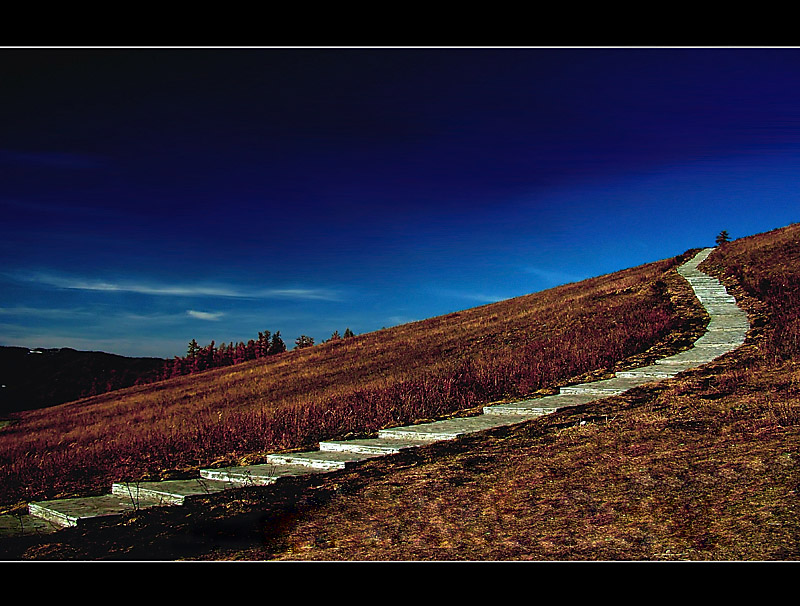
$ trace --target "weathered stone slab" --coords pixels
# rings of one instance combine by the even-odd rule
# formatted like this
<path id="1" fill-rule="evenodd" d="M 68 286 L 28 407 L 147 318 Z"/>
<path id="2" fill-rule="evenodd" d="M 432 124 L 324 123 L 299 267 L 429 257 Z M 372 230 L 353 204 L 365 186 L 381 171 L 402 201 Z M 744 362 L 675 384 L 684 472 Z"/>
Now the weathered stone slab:
<path id="1" fill-rule="evenodd" d="M 327 452 L 352 452 L 372 454 L 394 454 L 406 449 L 419 447 L 422 443 L 418 440 L 406 440 L 382 438 L 373 438 L 369 439 L 358 439 L 338 441 L 324 441 L 319 443 L 320 451 Z"/>
<path id="2" fill-rule="evenodd" d="M 192 479 L 180 480 L 168 480 L 153 482 L 121 482 L 112 484 L 112 494 L 119 496 L 132 498 L 137 500 L 143 497 L 160 501 L 166 505 L 182 505 L 187 498 L 194 498 L 207 496 L 231 488 L 230 482 L 224 481 L 212 480 L 201 477 Z"/>
<path id="3" fill-rule="evenodd" d="M 698 339 L 694 344 L 695 347 L 713 347 L 727 345 L 732 345 L 736 347 L 740 346 L 744 341 L 746 333 L 739 331 L 720 331 L 708 332 Z"/>
<path id="4" fill-rule="evenodd" d="M 28 514 L 17 515 L 11 514 L 0 515 L 0 538 L 50 534 L 63 528 L 63 525 L 53 523 L 40 517 Z"/>
<path id="5" fill-rule="evenodd" d="M 145 498 L 135 499 L 114 495 L 104 495 L 91 497 L 60 499 L 41 502 L 33 502 L 29 504 L 29 511 L 30 515 L 39 517 L 62 526 L 76 526 L 91 519 L 117 517 L 138 510 L 162 505 L 162 501 Z"/>
<path id="6" fill-rule="evenodd" d="M 694 366 L 699 366 L 712 361 L 722 355 L 731 351 L 731 347 L 723 346 L 721 347 L 709 347 L 697 348 L 662 359 L 656 361 L 655 363 L 659 365 L 682 365 L 688 363 Z"/>
<path id="7" fill-rule="evenodd" d="M 510 403 L 508 404 L 501 404 L 489 406 L 483 408 L 483 413 L 487 415 L 513 415 L 517 417 L 526 417 L 533 418 L 546 415 L 556 411 L 559 407 L 547 406 L 543 406 L 525 405 L 521 403 Z"/>
<path id="8" fill-rule="evenodd" d="M 743 330 L 747 333 L 751 328 L 746 314 L 742 313 L 732 313 L 730 314 L 718 314 L 711 317 L 707 327 L 707 331 L 722 330 Z"/>
<path id="9" fill-rule="evenodd" d="M 430 442 L 444 440 L 451 440 L 463 435 L 516 423 L 519 419 L 509 419 L 504 415 L 481 415 L 476 417 L 457 418 L 414 425 L 380 430 L 378 436 L 384 438 L 421 440 Z"/>
<path id="10" fill-rule="evenodd" d="M 250 465 L 208 469 L 200 469 L 200 475 L 204 480 L 215 481 L 226 484 L 230 488 L 237 488 L 243 486 L 264 486 L 273 484 L 283 477 L 303 475 L 314 473 L 321 473 L 327 470 L 321 468 L 294 464 L 290 465 L 284 464 L 267 463 Z"/>
<path id="11" fill-rule="evenodd" d="M 645 377 L 622 377 L 618 376 L 613 378 L 593 382 L 563 387 L 559 390 L 564 394 L 587 393 L 606 394 L 612 395 L 622 393 L 631 389 L 653 381 Z"/>
<path id="12" fill-rule="evenodd" d="M 686 362 L 682 364 L 677 363 L 673 365 L 658 365 L 656 364 L 635 369 L 620 371 L 616 373 L 618 377 L 641 377 L 650 378 L 654 380 L 668 378 L 675 376 L 680 373 L 695 367 L 693 363 Z"/>
<path id="13" fill-rule="evenodd" d="M 559 394 L 514 402 L 494 404 L 483 408 L 484 414 L 516 415 L 534 417 L 549 414 L 563 408 L 584 404 L 601 399 L 606 396 L 602 394 L 593 394 L 581 393 L 579 394 Z"/>
<path id="14" fill-rule="evenodd" d="M 268 463 L 291 466 L 302 466 L 314 469 L 343 469 L 352 464 L 360 462 L 367 459 L 383 455 L 374 453 L 308 451 L 306 452 L 274 454 L 266 456 Z"/>

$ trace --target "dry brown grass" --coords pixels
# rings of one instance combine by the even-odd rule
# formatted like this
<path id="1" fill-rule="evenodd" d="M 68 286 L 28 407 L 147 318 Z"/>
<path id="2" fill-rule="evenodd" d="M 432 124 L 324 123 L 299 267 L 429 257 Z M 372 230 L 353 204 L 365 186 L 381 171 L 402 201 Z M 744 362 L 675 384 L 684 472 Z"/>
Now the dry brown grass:
<path id="1" fill-rule="evenodd" d="M 168 477 L 176 472 L 191 472 L 199 467 L 245 460 L 256 461 L 268 451 L 312 446 L 321 439 L 367 434 L 380 428 L 446 415 L 493 401 L 524 396 L 585 376 L 600 376 L 632 356 L 655 356 L 659 347 L 678 347 L 702 320 L 688 295 L 688 287 L 671 271 L 683 258 L 675 258 L 505 301 L 343 340 L 206 372 L 109 393 L 45 409 L 17 414 L 17 422 L 0 431 L 0 505 L 20 508 L 26 501 L 107 491 L 112 481 Z M 694 323 L 686 321 L 693 312 Z"/>
<path id="2" fill-rule="evenodd" d="M 363 464 L 360 468 L 289 481 L 275 487 L 227 496 L 201 508 L 157 512 L 103 532 L 69 531 L 47 543 L 21 547 L 15 558 L 84 559 L 377 560 L 797 560 L 800 555 L 800 364 L 791 334 L 800 310 L 800 301 L 760 279 L 785 276 L 784 285 L 800 274 L 800 225 L 734 242 L 710 256 L 705 269 L 717 273 L 744 302 L 756 328 L 742 348 L 704 367 L 645 388 L 507 428 L 427 446 Z M 679 315 L 695 318 L 661 347 L 662 354 L 697 335 L 697 308 L 685 299 Z M 590 310 L 597 298 L 584 302 Z"/>
<path id="3" fill-rule="evenodd" d="M 705 268 L 720 275 L 744 301 L 757 327 L 744 347 L 718 361 L 654 387 L 558 413 L 523 425 L 424 449 L 396 462 L 369 462 L 372 473 L 367 484 L 355 472 L 332 483 L 328 499 L 298 511 L 294 524 L 277 537 L 265 532 L 263 545 L 212 556 L 236 559 L 329 560 L 791 560 L 800 559 L 800 369 L 794 333 L 800 308 L 795 286 L 800 275 L 800 225 L 734 242 L 710 257 Z"/>

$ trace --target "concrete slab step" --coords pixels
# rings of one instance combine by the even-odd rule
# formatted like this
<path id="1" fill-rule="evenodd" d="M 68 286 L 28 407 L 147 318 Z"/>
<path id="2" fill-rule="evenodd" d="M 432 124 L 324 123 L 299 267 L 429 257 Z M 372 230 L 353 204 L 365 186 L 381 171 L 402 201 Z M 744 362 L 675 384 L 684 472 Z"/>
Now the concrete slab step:
<path id="1" fill-rule="evenodd" d="M 694 366 L 699 366 L 712 361 L 718 357 L 732 350 L 731 346 L 719 346 L 717 347 L 705 347 L 692 349 L 669 357 L 657 360 L 655 363 L 659 365 L 682 365 L 688 363 Z"/>
<path id="2" fill-rule="evenodd" d="M 742 318 L 738 316 L 713 316 L 707 326 L 707 332 L 716 331 L 741 331 L 746 334 L 750 329 L 750 325 L 746 318 Z"/>
<path id="3" fill-rule="evenodd" d="M 327 452 L 351 452 L 373 454 L 394 454 L 406 449 L 419 447 L 422 443 L 418 440 L 379 438 L 370 438 L 368 439 L 359 439 L 336 441 L 324 441 L 319 443 L 320 451 Z"/>
<path id="4" fill-rule="evenodd" d="M 746 335 L 740 331 L 709 331 L 694 343 L 694 347 L 712 347 L 730 345 L 740 346 L 744 341 Z"/>
<path id="5" fill-rule="evenodd" d="M 559 394 L 512 402 L 494 404 L 483 408 L 483 414 L 515 415 L 533 417 L 549 414 L 563 408 L 589 403 L 604 398 L 604 394 L 577 393 L 579 394 Z"/>
<path id="6" fill-rule="evenodd" d="M 622 393 L 631 389 L 653 381 L 647 377 L 638 376 L 630 377 L 622 377 L 618 376 L 613 378 L 598 381 L 563 387 L 559 390 L 564 394 L 587 393 L 606 394 L 613 395 Z"/>
<path id="7" fill-rule="evenodd" d="M 729 294 L 726 287 L 716 280 L 700 281 L 696 279 L 687 278 L 687 280 L 694 290 L 695 292 Z"/>
<path id="8" fill-rule="evenodd" d="M 735 313 L 738 307 L 735 302 L 717 301 L 705 301 L 701 300 L 702 305 L 709 313 L 714 312 L 721 314 L 730 313 Z"/>
<path id="9" fill-rule="evenodd" d="M 518 423 L 519 418 L 512 418 L 502 415 L 481 415 L 472 417 L 448 419 L 434 422 L 379 430 L 379 437 L 383 438 L 419 440 L 426 442 L 431 442 L 455 439 L 463 435 Z"/>
<path id="10" fill-rule="evenodd" d="M 57 531 L 63 529 L 62 525 L 53 523 L 40 517 L 31 515 L 26 513 L 21 515 L 7 514 L 0 515 L 0 538 L 16 537 L 49 534 Z"/>
<path id="11" fill-rule="evenodd" d="M 121 482 L 112 484 L 112 494 L 123 497 L 129 497 L 137 500 L 144 497 L 150 499 L 159 500 L 166 505 L 182 505 L 187 498 L 191 499 L 203 497 L 231 488 L 231 482 L 212 480 L 202 477 L 192 479 L 178 480 L 169 480 L 149 482 Z"/>
<path id="12" fill-rule="evenodd" d="M 304 475 L 314 473 L 322 473 L 327 470 L 308 466 L 294 464 L 290 465 L 284 464 L 267 463 L 251 465 L 217 468 L 200 469 L 201 478 L 208 481 L 215 481 L 225 484 L 229 488 L 236 488 L 244 486 L 264 486 L 273 484 L 284 477 Z"/>
<path id="13" fill-rule="evenodd" d="M 630 378 L 640 377 L 649 378 L 655 380 L 669 378 L 694 367 L 694 364 L 688 362 L 683 364 L 665 365 L 658 365 L 656 364 L 635 369 L 616 372 L 617 377 Z"/>
<path id="14" fill-rule="evenodd" d="M 134 499 L 117 495 L 104 495 L 88 497 L 60 499 L 30 503 L 28 507 L 30 515 L 44 519 L 61 526 L 77 526 L 93 519 L 118 517 L 134 511 L 162 505 L 162 501 L 148 498 Z"/>
<path id="15" fill-rule="evenodd" d="M 268 463 L 299 467 L 306 467 L 318 470 L 322 469 L 326 470 L 342 469 L 370 458 L 383 455 L 378 453 L 315 451 L 309 451 L 305 452 L 274 454 L 266 456 Z"/>
<path id="16" fill-rule="evenodd" d="M 738 324 L 749 328 L 749 319 L 746 313 L 738 307 L 730 309 L 727 313 L 720 313 L 716 314 L 710 319 L 710 323 L 713 322 L 721 324 Z"/>
<path id="17" fill-rule="evenodd" d="M 710 289 L 694 287 L 694 291 L 695 295 L 702 300 L 707 299 L 713 299 L 718 298 L 723 300 L 726 302 L 735 303 L 736 299 L 730 294 L 726 292 L 724 288 L 716 289 Z"/>

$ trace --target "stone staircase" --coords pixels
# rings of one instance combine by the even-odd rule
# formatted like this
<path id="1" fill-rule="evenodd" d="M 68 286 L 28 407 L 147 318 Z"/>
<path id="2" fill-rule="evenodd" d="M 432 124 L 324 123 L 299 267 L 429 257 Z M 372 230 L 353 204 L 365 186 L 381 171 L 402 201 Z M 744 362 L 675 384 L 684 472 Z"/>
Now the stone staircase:
<path id="1" fill-rule="evenodd" d="M 700 366 L 740 346 L 750 328 L 746 313 L 737 307 L 735 300 L 717 280 L 699 271 L 697 267 L 714 249 L 706 248 L 677 270 L 688 281 L 711 318 L 707 331 L 690 349 L 660 360 L 650 366 L 619 372 L 613 378 L 563 387 L 558 394 L 515 402 L 486 406 L 479 416 L 443 420 L 381 430 L 376 438 L 324 441 L 313 451 L 272 454 L 261 464 L 214 469 L 200 469 L 198 478 L 130 483 L 126 482 L 114 483 L 110 495 L 62 499 L 30 503 L 27 516 L 0 516 L 0 535 L 42 533 L 82 524 L 93 519 L 120 516 L 132 511 L 156 507 L 183 505 L 187 499 L 197 499 L 236 487 L 270 485 L 287 476 L 323 473 L 347 467 L 372 458 L 392 455 L 403 450 L 438 441 L 455 439 L 463 435 L 519 423 L 567 407 L 584 404 L 624 392 L 638 386 L 674 376 L 686 370 Z"/>

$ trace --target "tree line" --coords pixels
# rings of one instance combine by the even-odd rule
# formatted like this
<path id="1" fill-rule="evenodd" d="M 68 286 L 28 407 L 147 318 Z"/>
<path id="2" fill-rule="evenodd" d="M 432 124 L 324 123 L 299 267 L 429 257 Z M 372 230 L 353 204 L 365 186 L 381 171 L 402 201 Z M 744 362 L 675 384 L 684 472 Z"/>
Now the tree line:
<path id="1" fill-rule="evenodd" d="M 164 379 L 195 373 L 214 368 L 233 365 L 252 360 L 279 354 L 287 351 L 287 347 L 278 330 L 273 334 L 268 330 L 258 332 L 258 338 L 239 342 L 221 343 L 218 347 L 213 339 L 209 345 L 201 347 L 193 337 L 187 348 L 187 355 L 183 357 L 175 356 L 173 360 L 166 362 L 159 378 Z M 295 342 L 295 349 L 301 349 L 314 346 L 314 339 L 302 334 Z M 336 330 L 325 343 L 353 337 L 355 333 L 347 328 L 342 336 Z"/>

